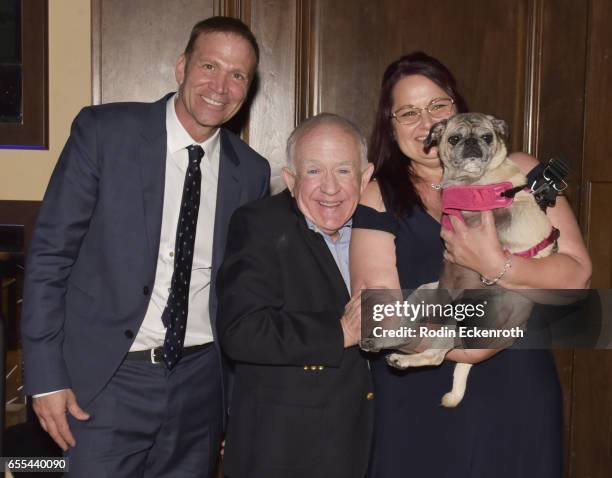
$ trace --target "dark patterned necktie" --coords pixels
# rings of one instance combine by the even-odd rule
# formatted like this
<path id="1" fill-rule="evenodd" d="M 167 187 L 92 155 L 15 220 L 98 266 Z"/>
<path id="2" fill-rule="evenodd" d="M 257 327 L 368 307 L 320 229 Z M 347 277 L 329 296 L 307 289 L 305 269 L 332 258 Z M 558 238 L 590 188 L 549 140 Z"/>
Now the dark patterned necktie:
<path id="1" fill-rule="evenodd" d="M 164 361 L 168 369 L 172 369 L 182 356 L 188 312 L 189 292 L 200 197 L 201 176 L 200 163 L 204 153 L 203 149 L 198 145 L 192 145 L 188 147 L 189 161 L 184 183 L 175 245 L 174 266 L 169 297 L 166 307 L 162 315 L 163 322 L 166 327 L 166 333 L 163 347 L 164 353 Z"/>

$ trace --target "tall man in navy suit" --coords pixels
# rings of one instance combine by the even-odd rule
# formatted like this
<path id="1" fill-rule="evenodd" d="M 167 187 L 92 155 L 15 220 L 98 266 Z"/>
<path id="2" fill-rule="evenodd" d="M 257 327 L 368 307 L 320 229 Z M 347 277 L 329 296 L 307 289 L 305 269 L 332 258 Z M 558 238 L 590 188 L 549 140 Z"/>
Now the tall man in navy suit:
<path id="1" fill-rule="evenodd" d="M 25 360 L 26 393 L 34 395 L 33 406 L 42 426 L 68 454 L 71 476 L 131 476 L 211 477 L 217 459 L 223 424 L 223 374 L 215 327 L 216 308 L 215 276 L 223 256 L 229 219 L 236 207 L 268 194 L 269 163 L 222 126 L 240 110 L 255 74 L 259 53 L 255 37 L 240 20 L 216 16 L 196 24 L 175 69 L 179 90 L 154 103 L 121 103 L 84 108 L 76 118 L 45 195 L 31 246 L 27 269 L 22 329 Z"/>

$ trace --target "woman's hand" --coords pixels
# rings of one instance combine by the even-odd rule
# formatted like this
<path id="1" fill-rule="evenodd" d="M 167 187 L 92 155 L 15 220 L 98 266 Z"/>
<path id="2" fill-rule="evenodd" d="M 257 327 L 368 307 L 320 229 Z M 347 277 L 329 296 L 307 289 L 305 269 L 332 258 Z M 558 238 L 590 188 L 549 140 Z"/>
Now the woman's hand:
<path id="1" fill-rule="evenodd" d="M 507 258 L 498 238 L 492 211 L 482 211 L 481 216 L 481 221 L 479 225 L 469 226 L 455 217 L 449 216 L 454 230 L 442 228 L 441 237 L 444 241 L 446 249 L 443 256 L 448 261 L 473 270 L 485 277 L 491 279 L 497 277 L 504 268 Z"/>
<path id="2" fill-rule="evenodd" d="M 511 267 L 496 284 L 511 289 L 533 288 L 538 289 L 559 289 L 563 288 L 576 289 L 587 287 L 590 279 L 592 268 L 590 259 L 582 238 L 581 233 L 568 201 L 563 196 L 559 196 L 555 206 L 547 209 L 546 213 L 554 227 L 560 230 L 558 242 L 558 253 L 542 258 L 528 258 L 517 256 L 511 256 Z M 441 234 L 447 249 L 444 255 L 447 260 L 476 271 L 485 278 L 494 279 L 503 271 L 507 259 L 497 237 L 492 212 L 481 212 L 481 225 L 469 227 L 455 218 L 451 218 L 454 231 L 443 230 Z M 538 164 L 537 160 L 525 153 L 513 153 L 509 157 L 525 175 Z"/>

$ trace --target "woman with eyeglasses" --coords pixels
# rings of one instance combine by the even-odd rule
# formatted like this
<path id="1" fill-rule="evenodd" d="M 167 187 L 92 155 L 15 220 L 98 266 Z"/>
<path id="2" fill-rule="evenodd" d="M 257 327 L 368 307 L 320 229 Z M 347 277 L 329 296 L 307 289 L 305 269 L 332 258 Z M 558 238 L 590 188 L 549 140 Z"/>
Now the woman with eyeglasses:
<path id="1" fill-rule="evenodd" d="M 455 361 L 467 361 L 461 350 L 450 350 L 441 366 L 398 370 L 387 366 L 384 352 L 374 356 L 371 362 L 374 382 L 375 418 L 374 442 L 369 478 L 413 477 L 424 478 L 491 478 L 562 477 L 562 405 L 560 388 L 552 355 L 548 351 L 532 350 L 471 350 L 470 360 L 478 365 L 472 367 L 464 400 L 455 408 L 440 407 L 440 399 L 451 387 Z M 433 123 L 468 110 L 451 72 L 437 60 L 419 51 L 405 56 L 389 65 L 384 74 L 375 124 L 370 143 L 369 158 L 375 167 L 374 178 L 366 190 L 354 217 L 351 245 L 351 278 L 354 291 L 365 288 L 412 289 L 438 280 L 443 258 L 474 270 L 484 277 L 497 277 L 508 261 L 498 241 L 492 214 L 483 212 L 481 227 L 458 227 L 440 237 L 442 167 L 435 147 L 425 152 L 423 143 Z M 590 279 L 591 265 L 578 226 L 566 200 L 561 196 L 547 213 L 553 225 L 561 231 L 558 253 L 543 259 L 512 258 L 511 266 L 497 283 L 505 288 L 584 288 Z M 509 156 L 525 174 L 539 164 L 530 155 L 515 153 Z"/>

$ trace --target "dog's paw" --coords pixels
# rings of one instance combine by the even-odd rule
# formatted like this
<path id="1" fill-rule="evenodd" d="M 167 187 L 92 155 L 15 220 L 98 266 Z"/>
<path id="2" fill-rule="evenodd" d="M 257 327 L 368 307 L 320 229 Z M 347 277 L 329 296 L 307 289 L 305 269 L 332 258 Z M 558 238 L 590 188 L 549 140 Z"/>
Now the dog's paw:
<path id="1" fill-rule="evenodd" d="M 360 340 L 359 345 L 361 349 L 367 352 L 377 352 L 381 350 L 381 347 L 377 345 L 377 340 L 374 338 L 365 338 Z"/>
<path id="2" fill-rule="evenodd" d="M 386 357 L 387 364 L 395 368 L 403 370 L 409 367 L 409 364 L 406 363 L 407 359 L 406 355 L 394 353 Z"/>
<path id="3" fill-rule="evenodd" d="M 457 406 L 461 402 L 463 398 L 463 394 L 457 393 L 452 391 L 447 393 L 442 397 L 441 404 L 444 407 L 449 408 L 453 408 Z"/>

